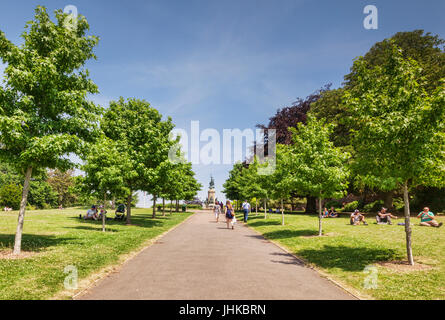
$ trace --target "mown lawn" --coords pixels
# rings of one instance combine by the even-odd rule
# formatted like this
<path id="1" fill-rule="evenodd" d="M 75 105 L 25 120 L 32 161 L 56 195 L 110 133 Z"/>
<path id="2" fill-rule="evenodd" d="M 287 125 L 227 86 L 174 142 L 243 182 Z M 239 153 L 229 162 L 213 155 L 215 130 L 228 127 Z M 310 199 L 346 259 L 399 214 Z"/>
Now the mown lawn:
<path id="1" fill-rule="evenodd" d="M 26 252 L 37 253 L 24 259 L 0 259 L 0 299 L 49 299 L 59 292 L 64 291 L 65 267 L 71 265 L 77 267 L 79 281 L 97 272 L 106 267 L 120 263 L 125 254 L 138 250 L 154 238 L 186 219 L 192 213 L 175 213 L 171 216 L 151 218 L 151 209 L 132 209 L 132 226 L 126 226 L 123 222 L 107 221 L 107 232 L 103 234 L 101 222 L 79 220 L 78 216 L 86 211 L 82 209 L 67 209 L 62 211 L 56 210 L 26 211 L 22 248 Z M 17 222 L 17 212 L 6 213 L 0 212 L 0 251 L 4 253 L 9 251 L 13 248 L 15 230 Z M 62 298 L 70 298 L 70 292 L 68 291 Z"/>
<path id="2" fill-rule="evenodd" d="M 281 214 L 272 214 L 266 221 L 263 215 L 256 216 L 252 213 L 248 224 L 269 239 L 277 242 L 285 247 L 291 252 L 304 259 L 315 267 L 323 271 L 339 282 L 355 289 L 363 296 L 379 299 L 445 299 L 445 227 L 437 228 L 420 227 L 418 219 L 413 218 L 413 251 L 416 261 L 433 268 L 429 270 L 403 272 L 376 264 L 383 261 L 406 260 L 405 237 L 404 227 L 396 224 L 404 220 L 393 220 L 394 225 L 376 225 L 373 213 L 366 216 L 370 226 L 349 226 L 349 218 L 324 219 L 324 232 L 326 236 L 318 237 L 318 217 L 314 215 L 293 214 L 285 216 L 285 226 L 281 226 Z M 365 278 L 371 275 L 363 270 L 368 266 L 375 266 L 377 271 L 377 288 L 364 289 Z M 445 223 L 445 217 L 441 216 L 437 219 Z M 239 220 L 243 219 L 240 214 Z"/>

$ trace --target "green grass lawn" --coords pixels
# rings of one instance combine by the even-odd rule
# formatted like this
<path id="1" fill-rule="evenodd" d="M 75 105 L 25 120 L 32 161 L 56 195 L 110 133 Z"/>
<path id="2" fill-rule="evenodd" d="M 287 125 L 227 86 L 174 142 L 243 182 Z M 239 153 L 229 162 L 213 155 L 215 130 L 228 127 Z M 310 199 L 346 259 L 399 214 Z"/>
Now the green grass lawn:
<path id="1" fill-rule="evenodd" d="M 28 258 L 12 260 L 0 259 L 0 299 L 46 299 L 51 298 L 61 291 L 65 292 L 63 283 L 66 276 L 64 272 L 65 266 L 74 265 L 78 270 L 79 281 L 111 265 L 119 264 L 124 256 L 143 247 L 147 242 L 181 222 L 188 217 L 191 213 L 175 213 L 171 216 L 151 218 L 151 209 L 132 209 L 132 226 L 127 226 L 122 222 L 107 221 L 107 232 L 103 234 L 101 221 L 85 221 L 78 218 L 80 213 L 85 213 L 84 209 L 67 209 L 62 211 L 56 210 L 26 211 L 22 249 L 26 252 L 37 252 Z M 17 223 L 17 212 L 6 213 L 0 212 L 0 249 L 3 253 L 11 250 L 13 246 L 15 230 Z M 69 298 L 74 292 L 66 292 L 60 298 Z"/>
<path id="2" fill-rule="evenodd" d="M 437 228 L 420 227 L 418 219 L 413 218 L 413 251 L 416 261 L 433 268 L 427 270 L 403 272 L 378 265 L 377 262 L 399 260 L 406 260 L 405 237 L 404 227 L 396 225 L 404 219 L 393 220 L 394 225 L 376 225 L 373 213 L 367 215 L 369 226 L 350 226 L 348 217 L 323 220 L 325 237 L 318 237 L 318 217 L 314 215 L 293 214 L 285 216 L 285 226 L 281 226 L 281 214 L 273 214 L 265 221 L 263 213 L 256 217 L 252 212 L 248 225 L 261 233 L 267 238 L 279 243 L 292 252 L 339 282 L 355 289 L 364 297 L 370 297 L 378 299 L 445 299 L 445 227 Z M 377 267 L 377 289 L 364 289 L 364 279 L 370 275 L 364 272 L 365 267 L 371 265 Z M 445 223 L 445 217 L 441 216 L 437 219 Z M 242 222 L 242 214 L 238 219 Z"/>

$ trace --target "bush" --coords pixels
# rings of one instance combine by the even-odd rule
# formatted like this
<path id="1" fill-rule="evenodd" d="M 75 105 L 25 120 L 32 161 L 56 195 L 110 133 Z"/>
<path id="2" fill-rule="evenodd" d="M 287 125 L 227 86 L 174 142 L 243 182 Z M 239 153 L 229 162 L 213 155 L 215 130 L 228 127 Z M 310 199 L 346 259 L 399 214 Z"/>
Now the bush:
<path id="1" fill-rule="evenodd" d="M 404 206 L 405 208 L 404 202 L 402 198 L 394 198 L 393 201 L 393 205 L 395 210 L 399 212 L 403 212 L 404 210 Z"/>
<path id="2" fill-rule="evenodd" d="M 424 208 L 422 207 L 428 206 L 432 212 L 445 212 L 445 188 L 424 187 L 420 187 L 412 193 L 414 196 L 410 203 L 410 207 L 411 211 L 415 212 L 419 212 Z"/>
<path id="3" fill-rule="evenodd" d="M 384 203 L 384 201 L 382 200 L 378 200 L 371 203 L 364 205 L 363 209 L 361 209 L 365 212 L 375 212 L 379 211 L 382 207 Z"/>
<path id="4" fill-rule="evenodd" d="M 0 189 L 0 206 L 4 207 L 5 206 L 10 207 L 15 210 L 19 210 L 22 194 L 22 188 L 20 185 L 12 184 L 7 184 L 9 185 L 2 186 Z"/>
<path id="5" fill-rule="evenodd" d="M 197 204 L 191 204 L 187 205 L 187 208 L 190 209 L 202 209 L 202 206 L 201 206 Z"/>
<path id="6" fill-rule="evenodd" d="M 329 208 L 333 207 L 337 209 L 343 208 L 342 207 L 342 203 L 338 202 L 340 201 L 330 200 L 332 201 L 328 201 L 325 205 L 326 208 L 331 209 Z"/>
<path id="7" fill-rule="evenodd" d="M 358 208 L 359 202 L 357 201 L 352 201 L 354 202 L 347 203 L 344 208 L 343 211 L 344 212 L 352 212 Z"/>

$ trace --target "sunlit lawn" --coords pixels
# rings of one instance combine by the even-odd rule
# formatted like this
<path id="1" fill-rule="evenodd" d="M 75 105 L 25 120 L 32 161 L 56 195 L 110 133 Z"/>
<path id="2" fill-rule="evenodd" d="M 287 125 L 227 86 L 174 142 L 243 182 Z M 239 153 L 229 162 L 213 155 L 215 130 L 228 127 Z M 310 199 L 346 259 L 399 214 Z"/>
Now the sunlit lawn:
<path id="1" fill-rule="evenodd" d="M 55 294 L 64 289 L 64 280 L 66 276 L 63 269 L 70 264 L 78 268 L 78 275 L 80 280 L 108 266 L 119 263 L 119 257 L 143 247 L 148 240 L 156 237 L 179 223 L 188 217 L 190 213 L 174 213 L 170 217 L 168 211 L 166 217 L 159 216 L 155 219 L 151 219 L 151 209 L 132 209 L 132 226 L 127 226 L 122 222 L 108 221 L 107 233 L 102 233 L 101 222 L 79 220 L 78 216 L 86 211 L 82 209 L 68 209 L 63 211 L 58 210 L 26 211 L 22 249 L 26 252 L 38 252 L 28 258 L 16 260 L 0 259 L 0 299 L 43 299 L 52 298 Z M 12 250 L 15 230 L 17 223 L 17 212 L 6 213 L 0 212 L 0 251 L 4 252 Z"/>
<path id="2" fill-rule="evenodd" d="M 299 214 L 285 215 L 285 226 L 281 226 L 281 214 L 274 214 L 265 220 L 263 213 L 256 218 L 253 213 L 248 224 L 269 239 L 275 241 L 340 282 L 354 288 L 365 296 L 381 299 L 445 299 L 445 227 L 437 228 L 420 227 L 418 219 L 413 218 L 413 250 L 416 261 L 431 266 L 432 270 L 424 271 L 402 272 L 375 264 L 382 261 L 406 260 L 405 237 L 404 226 L 396 225 L 404 219 L 394 220 L 394 225 L 376 225 L 373 213 L 367 216 L 369 226 L 350 226 L 348 218 L 324 219 L 324 233 L 328 236 L 318 237 L 318 217 Z M 365 267 L 374 264 L 377 268 L 377 289 L 364 289 L 364 280 L 370 274 L 364 272 Z M 445 217 L 441 216 L 437 219 L 445 223 Z"/>

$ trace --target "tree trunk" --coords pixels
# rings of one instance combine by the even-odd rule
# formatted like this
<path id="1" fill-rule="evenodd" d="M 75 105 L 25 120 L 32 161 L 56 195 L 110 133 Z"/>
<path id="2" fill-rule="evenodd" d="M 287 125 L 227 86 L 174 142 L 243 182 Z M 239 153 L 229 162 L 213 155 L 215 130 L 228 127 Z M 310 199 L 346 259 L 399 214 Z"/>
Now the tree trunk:
<path id="1" fill-rule="evenodd" d="M 179 201 L 177 198 L 176 203 L 176 212 L 179 212 Z"/>
<path id="2" fill-rule="evenodd" d="M 307 201 L 306 206 L 305 213 L 316 213 L 316 197 L 308 196 L 307 197 Z"/>
<path id="3" fill-rule="evenodd" d="M 21 248 L 22 236 L 24 220 L 25 213 L 27 202 L 28 195 L 30 186 L 30 182 L 32 174 L 32 167 L 29 167 L 26 172 L 25 175 L 24 185 L 22 194 L 22 198 L 21 200 L 17 226 L 13 253 L 15 255 L 19 255 L 21 252 Z"/>
<path id="4" fill-rule="evenodd" d="M 155 195 L 153 195 L 153 207 L 152 214 L 152 218 L 155 218 L 156 216 L 156 204 L 157 196 Z"/>
<path id="5" fill-rule="evenodd" d="M 384 203 L 384 207 L 388 209 L 390 213 L 393 209 L 393 191 L 388 191 L 390 192 L 385 192 L 383 193 Z"/>
<path id="6" fill-rule="evenodd" d="M 268 200 L 264 199 L 264 218 L 267 219 L 267 207 L 266 209 L 267 205 L 267 201 Z"/>
<path id="7" fill-rule="evenodd" d="M 170 215 L 172 215 L 173 205 L 173 200 L 171 200 L 170 213 Z"/>
<path id="8" fill-rule="evenodd" d="M 410 265 L 414 265 L 414 261 L 412 251 L 412 233 L 410 221 L 410 213 L 409 200 L 408 187 L 408 183 L 409 182 L 405 181 L 403 189 L 404 189 L 404 203 L 405 223 L 406 241 L 407 257 Z"/>
<path id="9" fill-rule="evenodd" d="M 127 199 L 127 213 L 126 224 L 129 225 L 131 224 L 131 207 L 132 195 L 132 191 L 130 191 L 130 194 Z"/>
<path id="10" fill-rule="evenodd" d="M 319 201 L 319 236 L 322 236 L 322 199 L 320 196 Z"/>
<path id="11" fill-rule="evenodd" d="M 282 225 L 284 226 L 285 223 L 284 218 L 284 212 L 283 199 L 281 199 L 281 206 L 282 220 Z"/>
<path id="12" fill-rule="evenodd" d="M 112 201 L 111 205 L 111 209 L 114 210 L 115 210 L 115 206 L 116 200 L 114 195 Z"/>
<path id="13" fill-rule="evenodd" d="M 103 232 L 107 231 L 105 229 L 105 223 L 106 219 L 105 215 L 106 207 L 106 193 L 104 193 L 104 201 L 103 206 L 104 211 L 102 215 L 102 230 Z"/>
<path id="14" fill-rule="evenodd" d="M 163 217 L 165 217 L 165 198 L 162 198 L 163 212 Z"/>
<path id="15" fill-rule="evenodd" d="M 256 216 L 258 216 L 258 199 L 256 199 Z"/>

